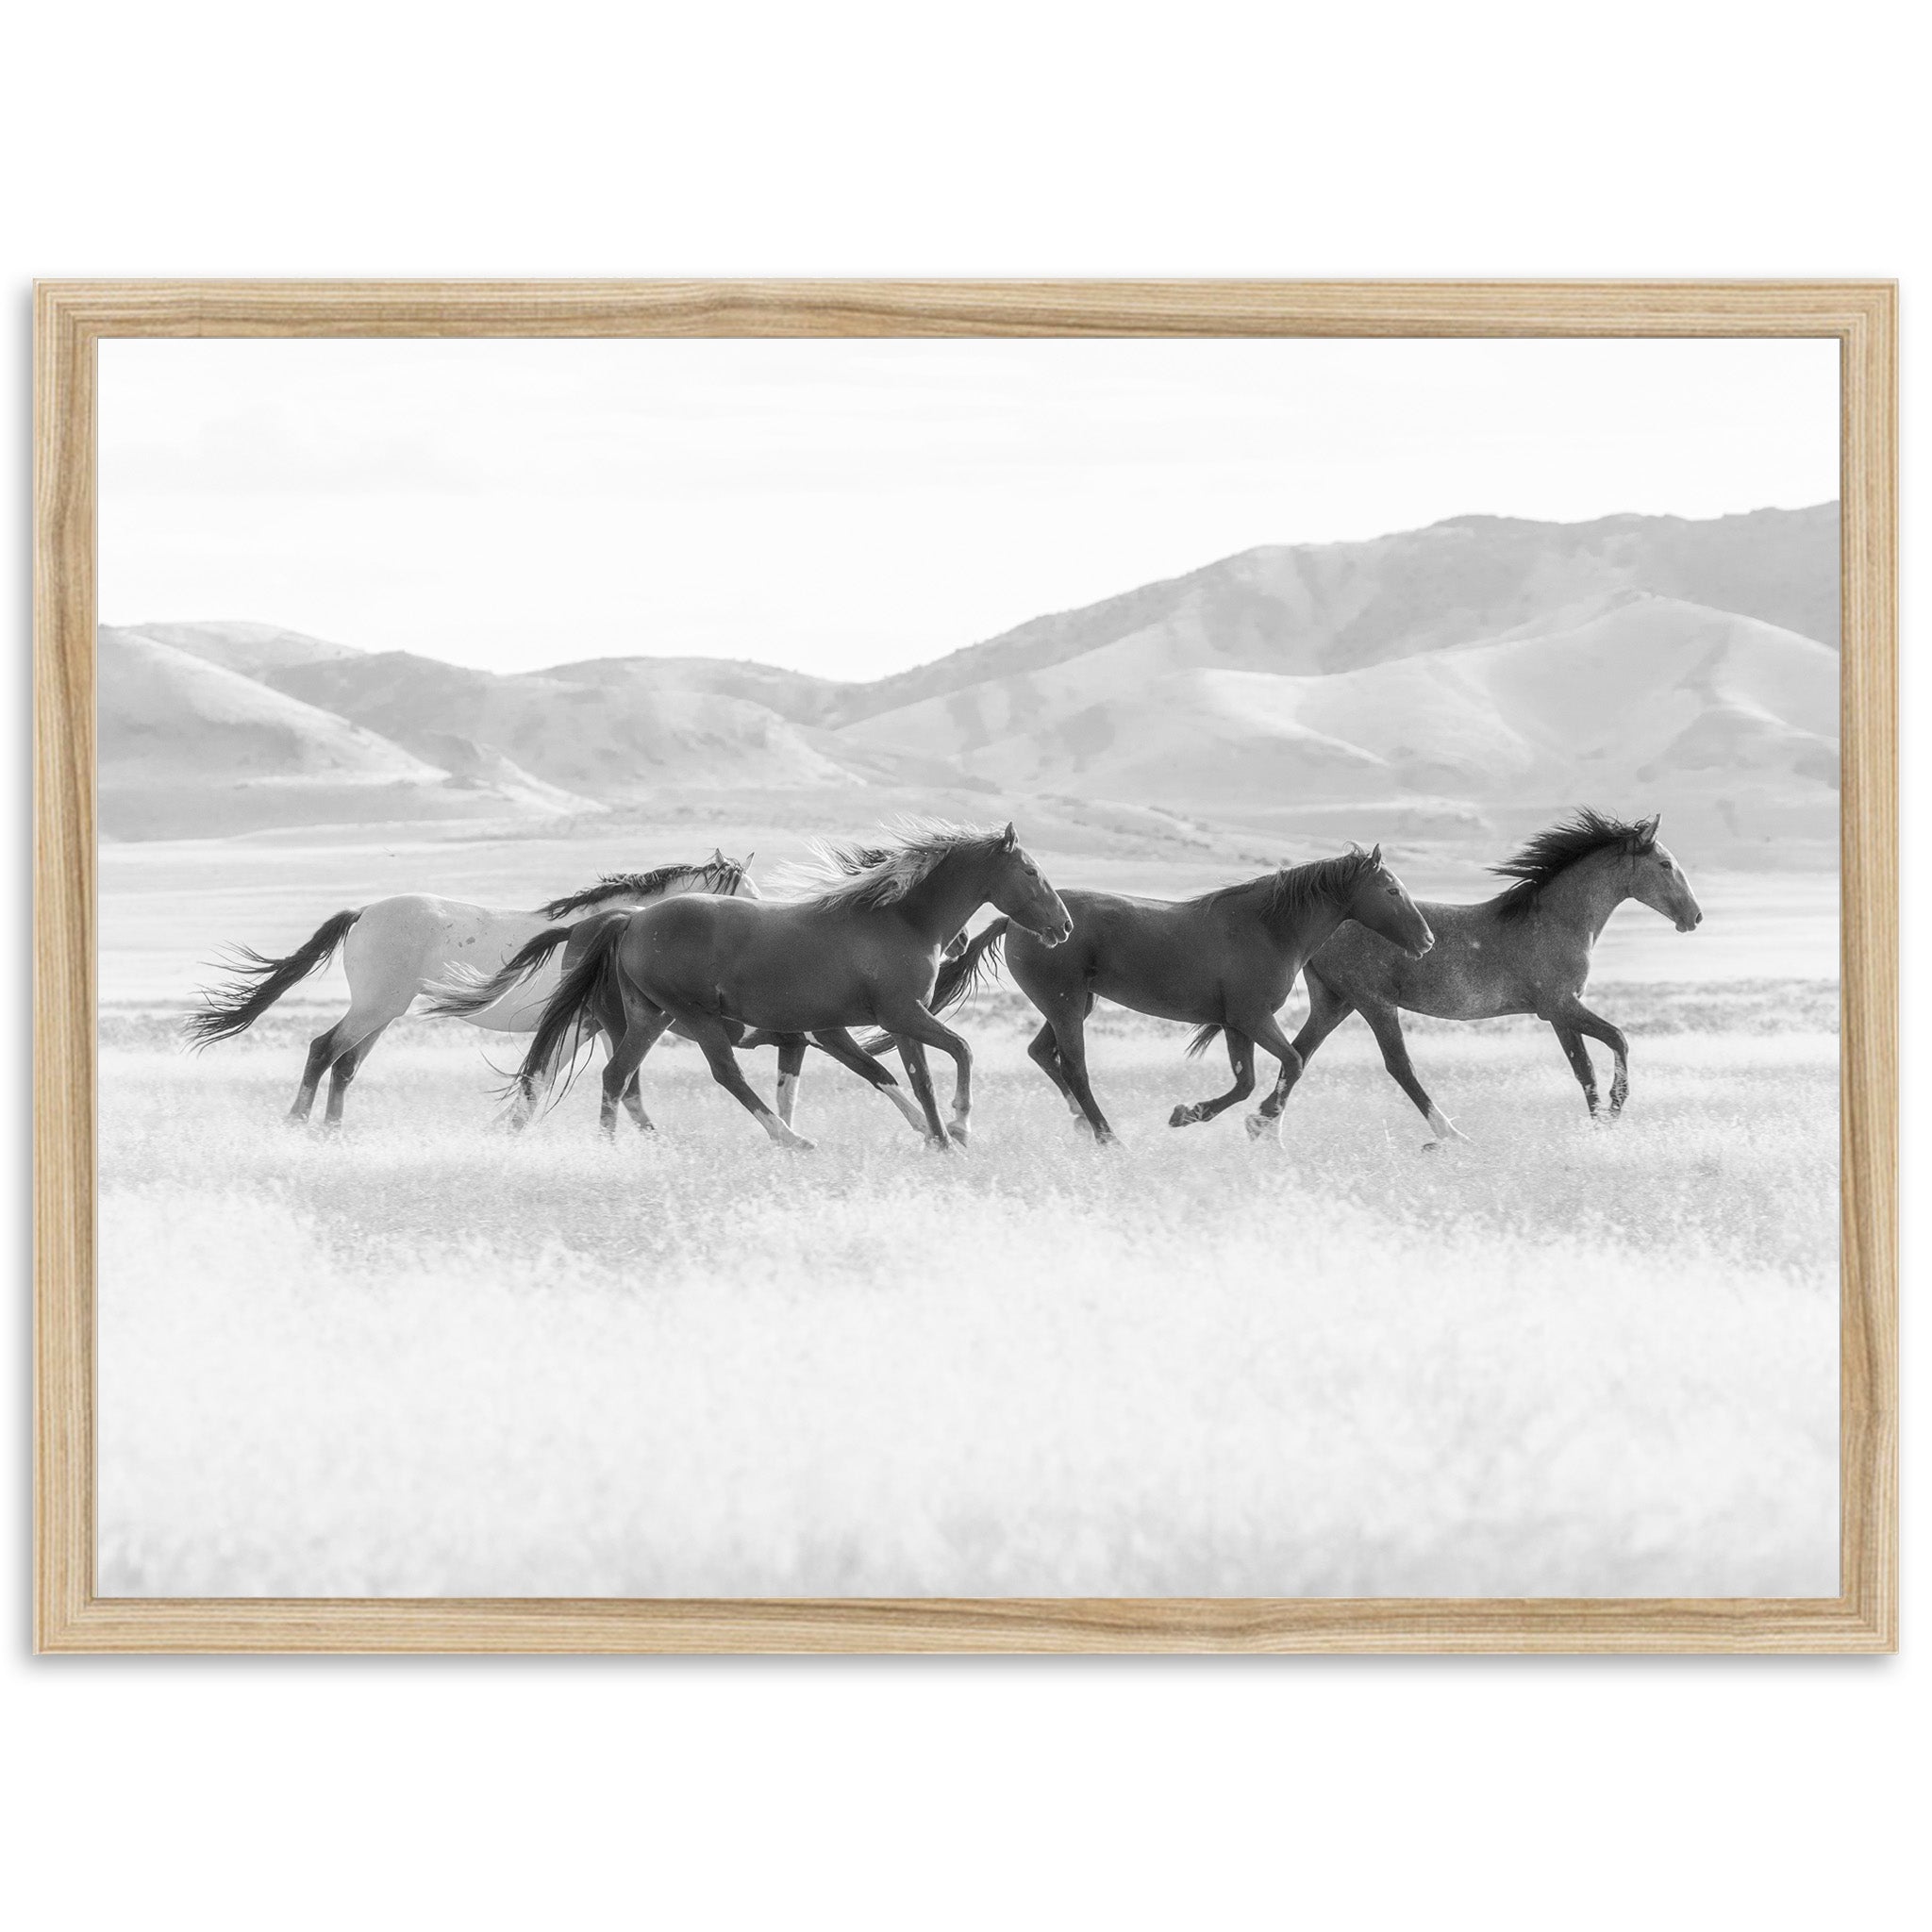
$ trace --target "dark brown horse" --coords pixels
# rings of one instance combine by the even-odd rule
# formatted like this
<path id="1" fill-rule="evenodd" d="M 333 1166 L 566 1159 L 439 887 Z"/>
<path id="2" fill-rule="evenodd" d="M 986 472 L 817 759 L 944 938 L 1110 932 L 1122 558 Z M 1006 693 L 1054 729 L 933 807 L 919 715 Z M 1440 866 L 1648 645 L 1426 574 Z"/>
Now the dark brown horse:
<path id="1" fill-rule="evenodd" d="M 1257 1043 L 1281 1062 L 1275 1095 L 1263 1110 L 1273 1120 L 1301 1062 L 1275 1019 L 1306 960 L 1343 921 L 1358 920 L 1418 957 L 1433 943 L 1428 924 L 1375 847 L 1277 871 L 1179 903 L 1076 890 L 1062 895 L 1074 926 L 1071 943 L 1054 950 L 1002 920 L 991 923 L 942 974 L 934 1002 L 941 1009 L 965 994 L 991 949 L 1003 941 L 1011 974 L 1045 1018 L 1028 1053 L 1102 1144 L 1115 1138 L 1088 1080 L 1084 1024 L 1097 998 L 1199 1028 L 1192 1052 L 1224 1030 L 1236 1085 L 1218 1098 L 1174 1108 L 1171 1126 L 1210 1120 L 1254 1091 L 1254 1054 Z"/>
<path id="2" fill-rule="evenodd" d="M 851 1025 L 878 1024 L 894 1038 L 922 1110 L 928 1143 L 942 1149 L 971 1133 L 971 1052 L 965 1041 L 936 1019 L 927 1005 L 946 946 L 974 910 L 988 902 L 1051 947 L 1071 932 L 1068 911 L 1008 825 L 1002 833 L 916 821 L 890 844 L 867 849 L 874 862 L 856 869 L 839 853 L 829 854 L 822 891 L 793 903 L 761 901 L 759 919 L 635 921 L 611 915 L 601 921 L 546 1008 L 524 1065 L 524 1074 L 541 1074 L 585 1019 L 608 1024 L 622 1008 L 623 1039 L 604 1071 L 604 1122 L 610 1130 L 621 1094 L 663 1030 L 675 1022 L 699 1042 L 716 1077 L 782 1146 L 809 1147 L 746 1084 L 733 1050 L 746 1028 L 810 1041 L 876 1086 L 882 1074 L 850 1037 Z M 949 1054 L 957 1069 L 951 1124 L 941 1123 L 925 1054 L 930 1045 Z"/>
<path id="3" fill-rule="evenodd" d="M 525 1027 L 534 1029 L 549 998 L 602 930 L 603 917 L 594 916 L 540 932 L 490 975 L 456 967 L 425 988 L 431 999 L 425 1011 L 433 1016 L 473 1019 L 477 1013 L 491 1010 L 527 980 L 543 984 Z M 614 1047 L 625 1026 L 622 1001 L 613 985 L 603 989 L 584 1024 L 566 1038 L 559 1036 L 552 1060 L 540 1072 L 526 1059 L 510 1081 L 505 1120 L 511 1130 L 521 1130 L 532 1121 L 567 1058 L 575 1060 L 586 1042 L 603 1035 Z M 774 1045 L 779 1053 L 775 1113 L 788 1128 L 794 1119 L 808 1037 L 738 1028 L 732 1044 L 739 1053 Z M 858 1072 L 898 1108 L 917 1132 L 925 1132 L 924 1117 L 885 1070 L 869 1061 Z M 641 1132 L 656 1132 L 642 1104 L 639 1079 L 634 1073 L 621 1101 Z M 859 870 L 865 848 L 826 848 L 825 861 L 850 876 Z M 962 932 L 949 941 L 944 958 L 955 958 L 966 944 Z M 683 1025 L 674 1024 L 671 1030 L 689 1038 Z M 549 962 L 561 952 L 554 970 Z"/>
<path id="4" fill-rule="evenodd" d="M 1585 1037 L 1607 1044 L 1615 1058 L 1607 1118 L 1615 1120 L 1628 1097 L 1627 1041 L 1624 1032 L 1582 1004 L 1593 945 L 1614 909 L 1634 897 L 1690 932 L 1701 923 L 1702 911 L 1681 866 L 1657 838 L 1657 816 L 1628 824 L 1587 808 L 1533 838 L 1516 856 L 1491 869 L 1513 882 L 1494 899 L 1473 905 L 1424 903 L 1438 941 L 1425 958 L 1412 958 L 1361 927 L 1341 928 L 1310 959 L 1305 973 L 1311 1010 L 1292 1046 L 1303 1064 L 1351 1012 L 1359 1010 L 1376 1039 L 1389 1072 L 1427 1120 L 1439 1141 L 1467 1139 L 1438 1108 L 1413 1073 L 1399 1015 L 1403 1009 L 1466 1022 L 1530 1012 L 1551 1024 L 1583 1091 L 1591 1116 L 1598 1118 L 1601 1103 Z"/>

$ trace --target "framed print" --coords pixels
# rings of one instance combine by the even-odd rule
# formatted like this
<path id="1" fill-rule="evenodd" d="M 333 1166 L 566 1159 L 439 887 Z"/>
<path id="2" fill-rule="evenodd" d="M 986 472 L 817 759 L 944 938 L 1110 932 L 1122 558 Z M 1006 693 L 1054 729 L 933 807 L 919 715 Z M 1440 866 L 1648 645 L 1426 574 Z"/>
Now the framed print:
<path id="1" fill-rule="evenodd" d="M 45 1651 L 1881 1651 L 1896 1633 L 1895 290 L 1887 283 L 52 283 L 37 294 L 37 1640 Z"/>

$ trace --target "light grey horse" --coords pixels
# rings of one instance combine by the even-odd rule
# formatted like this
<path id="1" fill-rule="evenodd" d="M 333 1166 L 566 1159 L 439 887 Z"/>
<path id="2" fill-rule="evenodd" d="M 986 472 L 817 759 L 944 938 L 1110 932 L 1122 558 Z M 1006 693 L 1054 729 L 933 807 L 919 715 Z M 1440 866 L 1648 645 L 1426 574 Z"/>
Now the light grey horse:
<path id="1" fill-rule="evenodd" d="M 467 964 L 491 972 L 547 926 L 595 912 L 629 908 L 689 893 L 758 898 L 746 865 L 715 850 L 709 860 L 602 877 L 594 886 L 531 910 L 503 910 L 425 894 L 396 895 L 334 915 L 291 955 L 273 958 L 244 947 L 233 948 L 234 974 L 225 985 L 203 992 L 204 1008 L 188 1022 L 189 1041 L 197 1050 L 242 1033 L 296 984 L 326 963 L 341 945 L 350 990 L 349 1010 L 312 1041 L 289 1119 L 307 1122 L 325 1072 L 331 1079 L 325 1122 L 339 1123 L 348 1085 L 386 1027 L 404 1013 L 430 983 Z M 460 1017 L 488 1031 L 532 1032 L 560 975 L 554 964 L 523 981 L 502 999 Z"/>

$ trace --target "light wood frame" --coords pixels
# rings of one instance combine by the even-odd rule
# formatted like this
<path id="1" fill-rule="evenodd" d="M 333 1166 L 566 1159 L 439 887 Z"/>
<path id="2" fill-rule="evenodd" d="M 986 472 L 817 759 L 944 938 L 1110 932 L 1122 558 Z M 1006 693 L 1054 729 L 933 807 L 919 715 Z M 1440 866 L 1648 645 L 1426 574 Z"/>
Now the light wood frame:
<path id="1" fill-rule="evenodd" d="M 35 374 L 36 936 L 36 1640 L 42 1652 L 1871 1652 L 1895 1649 L 1897 1622 L 1896 864 L 1896 285 L 1888 282 L 1312 283 L 1225 282 L 58 282 L 37 287 Z M 1838 340 L 1842 367 L 1842 1171 L 1840 1594 L 1831 1599 L 1037 1599 L 1020 1600 L 112 1599 L 94 1594 L 95 343 L 121 337 L 628 337 L 633 336 L 1807 337 Z"/>

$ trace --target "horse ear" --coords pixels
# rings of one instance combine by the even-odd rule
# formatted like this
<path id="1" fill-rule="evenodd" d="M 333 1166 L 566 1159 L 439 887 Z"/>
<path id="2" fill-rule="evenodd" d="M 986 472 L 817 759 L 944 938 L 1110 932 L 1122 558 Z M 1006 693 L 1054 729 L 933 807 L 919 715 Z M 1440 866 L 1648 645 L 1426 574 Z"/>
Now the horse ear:
<path id="1" fill-rule="evenodd" d="M 1661 813 L 1654 813 L 1648 817 L 1638 822 L 1641 843 L 1646 847 L 1654 843 L 1657 838 Z"/>
<path id="2" fill-rule="evenodd" d="M 1011 850 L 1016 846 L 1017 841 L 1015 824 L 1010 821 L 1004 830 L 1002 843 L 1005 850 Z"/>
<path id="3" fill-rule="evenodd" d="M 1369 854 L 1369 859 L 1372 864 L 1378 865 L 1382 863 L 1382 848 L 1379 841 L 1372 849 Z"/>
<path id="4" fill-rule="evenodd" d="M 722 847 L 715 845 L 711 864 L 721 864 L 724 862 Z"/>

